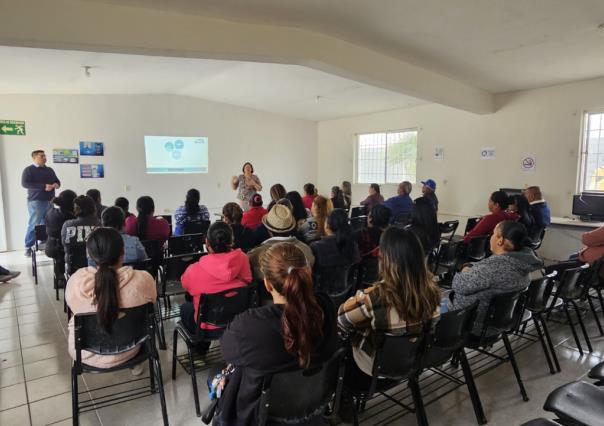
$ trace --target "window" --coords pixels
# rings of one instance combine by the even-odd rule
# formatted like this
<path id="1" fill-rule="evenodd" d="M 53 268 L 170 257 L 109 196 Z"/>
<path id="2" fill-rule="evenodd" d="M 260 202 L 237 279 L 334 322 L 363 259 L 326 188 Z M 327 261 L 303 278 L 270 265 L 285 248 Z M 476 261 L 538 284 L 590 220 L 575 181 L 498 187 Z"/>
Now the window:
<path id="1" fill-rule="evenodd" d="M 357 154 L 357 183 L 399 183 L 405 180 L 416 183 L 417 135 L 417 129 L 408 130 L 376 133 L 358 135 Z"/>
<path id="2" fill-rule="evenodd" d="M 585 114 L 584 123 L 584 133 L 581 154 L 581 163 L 580 188 L 581 192 L 604 192 L 604 112 L 591 112 Z"/>

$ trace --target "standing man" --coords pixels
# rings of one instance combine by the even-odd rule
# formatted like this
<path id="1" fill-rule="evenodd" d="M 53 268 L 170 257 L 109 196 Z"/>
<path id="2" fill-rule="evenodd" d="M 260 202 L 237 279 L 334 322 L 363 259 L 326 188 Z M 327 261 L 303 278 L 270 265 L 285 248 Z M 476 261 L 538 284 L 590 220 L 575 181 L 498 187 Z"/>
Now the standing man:
<path id="1" fill-rule="evenodd" d="M 428 179 L 420 182 L 423 184 L 422 189 L 423 196 L 430 200 L 436 212 L 438 212 L 438 199 L 435 193 L 436 187 L 436 182 L 432 179 Z"/>
<path id="2" fill-rule="evenodd" d="M 60 187 L 60 182 L 52 168 L 46 166 L 47 159 L 44 150 L 36 150 L 32 152 L 33 164 L 25 168 L 22 174 L 22 186 L 27 189 L 27 201 L 29 217 L 28 225 L 25 237 L 26 256 L 30 258 L 33 244 L 35 243 L 34 227 L 38 225 L 44 224 L 45 215 L 50 207 L 50 201 L 55 197 L 55 190 Z"/>

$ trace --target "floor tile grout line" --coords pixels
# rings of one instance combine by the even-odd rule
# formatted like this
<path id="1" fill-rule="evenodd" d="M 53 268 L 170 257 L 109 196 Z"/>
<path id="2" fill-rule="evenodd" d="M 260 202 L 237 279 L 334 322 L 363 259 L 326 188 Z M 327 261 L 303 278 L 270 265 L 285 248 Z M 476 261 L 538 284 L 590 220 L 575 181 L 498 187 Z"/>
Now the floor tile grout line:
<path id="1" fill-rule="evenodd" d="M 29 396 L 28 391 L 27 384 L 25 380 L 25 364 L 23 352 L 23 349 L 21 345 L 21 337 L 19 320 L 17 315 L 17 331 L 19 338 L 19 351 L 21 358 L 21 364 L 24 381 L 23 384 L 25 392 L 28 413 L 29 419 L 29 424 L 32 425 L 32 421 L 31 408 L 29 402 Z M 15 304 L 15 309 L 16 313 L 18 308 Z M 12 294 L 14 302 L 14 294 Z"/>

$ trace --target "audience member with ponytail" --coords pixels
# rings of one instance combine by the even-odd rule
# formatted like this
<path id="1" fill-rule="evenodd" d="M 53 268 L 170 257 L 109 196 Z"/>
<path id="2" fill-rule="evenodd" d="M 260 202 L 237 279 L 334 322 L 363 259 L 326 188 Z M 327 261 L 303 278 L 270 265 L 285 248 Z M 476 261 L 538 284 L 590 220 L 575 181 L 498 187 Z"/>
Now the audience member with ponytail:
<path id="1" fill-rule="evenodd" d="M 321 239 L 325 234 L 325 224 L 329 215 L 333 209 L 333 206 L 331 200 L 323 196 L 319 195 L 313 200 L 311 211 L 311 215 L 299 228 L 299 234 L 302 240 L 308 244 L 314 241 Z"/>
<path id="2" fill-rule="evenodd" d="M 176 236 L 184 234 L 184 227 L 187 222 L 193 222 L 210 221 L 210 216 L 209 211 L 205 205 L 200 204 L 200 192 L 196 189 L 191 189 L 187 192 L 184 205 L 177 208 L 174 214 L 175 225 L 174 232 Z"/>
<path id="3" fill-rule="evenodd" d="M 170 234 L 170 224 L 163 218 L 154 216 L 155 207 L 153 199 L 149 196 L 142 196 L 137 201 L 136 205 L 138 216 L 132 216 L 125 219 L 125 230 L 128 235 L 136 236 L 142 241 L 153 240 L 166 241 Z"/>
<path id="4" fill-rule="evenodd" d="M 421 330 L 421 326 L 440 317 L 440 290 L 433 281 L 427 268 L 421 243 L 412 231 L 390 226 L 381 236 L 379 259 L 379 271 L 380 281 L 352 297 L 339 307 L 338 324 L 340 329 L 350 337 L 353 348 L 353 360 L 347 368 L 345 382 L 347 386 L 362 390 L 369 387 L 376 348 L 375 343 L 376 334 L 386 332 L 402 334 L 409 330 Z"/>
<path id="5" fill-rule="evenodd" d="M 307 367 L 313 363 L 327 360 L 337 349 L 337 338 L 334 306 L 326 295 L 314 294 L 311 270 L 302 251 L 291 243 L 278 243 L 270 247 L 262 256 L 261 265 L 264 276 L 264 285 L 275 303 L 246 311 L 235 318 L 225 332 L 221 340 L 221 347 L 225 361 L 235 366 L 235 371 L 231 376 L 218 405 L 216 419 L 221 424 L 255 424 L 257 411 L 262 391 L 263 376 L 268 373 Z"/>
<path id="6" fill-rule="evenodd" d="M 52 204 L 57 207 L 48 210 L 45 217 L 45 222 L 48 239 L 45 248 L 45 252 L 48 257 L 60 260 L 59 264 L 63 264 L 64 252 L 61 240 L 61 232 L 63 224 L 68 220 L 75 219 L 74 208 L 74 201 L 77 196 L 75 192 L 71 190 L 63 190 L 60 194 L 52 200 Z"/>
<path id="7" fill-rule="evenodd" d="M 453 302 L 453 308 L 458 309 L 466 307 L 478 300 L 479 304 L 478 311 L 473 330 L 473 334 L 480 335 L 487 309 L 492 297 L 498 294 L 524 289 L 528 287 L 530 283 L 529 273 L 543 268 L 543 261 L 536 257 L 533 251 L 526 246 L 529 241 L 526 228 L 520 223 L 511 220 L 507 220 L 499 223 L 495 228 L 490 240 L 490 248 L 493 255 L 479 262 L 464 267 L 461 272 L 454 276 L 452 286 L 454 291 Z"/>
<path id="8" fill-rule="evenodd" d="M 334 209 L 329 215 L 324 225 L 325 235 L 322 239 L 311 244 L 310 246 L 315 257 L 315 269 L 348 266 L 358 263 L 360 260 L 359 248 L 353 236 L 352 230 L 348 221 L 348 213 L 343 209 Z"/>
<path id="9" fill-rule="evenodd" d="M 239 249 L 233 249 L 233 232 L 230 226 L 224 222 L 215 222 L 209 228 L 206 240 L 208 254 L 201 257 L 199 261 L 189 266 L 181 277 L 183 287 L 193 298 L 193 302 L 185 302 L 180 309 L 180 315 L 183 323 L 191 333 L 195 333 L 197 327 L 202 327 L 211 337 L 212 331 L 216 332 L 215 337 L 219 337 L 222 330 L 212 325 L 204 323 L 196 324 L 199 304 L 202 294 L 212 294 L 235 288 L 243 287 L 252 281 L 252 275 L 250 266 L 247 256 Z M 199 353 L 205 353 L 209 347 L 209 342 L 201 344 L 197 349 Z"/>
<path id="10" fill-rule="evenodd" d="M 97 228 L 89 236 L 86 242 L 87 252 L 99 267 L 91 267 L 81 268 L 70 277 L 66 287 L 65 298 L 66 302 L 73 314 L 93 312 L 97 313 L 99 325 L 108 332 L 112 331 L 115 322 L 118 317 L 120 308 L 134 307 L 156 301 L 156 291 L 155 282 L 151 275 L 145 271 L 134 270 L 128 266 L 123 266 L 124 250 L 123 239 L 117 230 L 110 228 Z M 114 355 L 100 355 L 82 351 L 82 362 L 93 367 L 104 368 L 110 368 L 123 363 L 137 355 L 139 348 L 137 347 L 127 352 Z M 69 324 L 69 334 L 68 349 L 71 357 L 75 359 L 74 338 L 74 319 L 72 315 Z"/>

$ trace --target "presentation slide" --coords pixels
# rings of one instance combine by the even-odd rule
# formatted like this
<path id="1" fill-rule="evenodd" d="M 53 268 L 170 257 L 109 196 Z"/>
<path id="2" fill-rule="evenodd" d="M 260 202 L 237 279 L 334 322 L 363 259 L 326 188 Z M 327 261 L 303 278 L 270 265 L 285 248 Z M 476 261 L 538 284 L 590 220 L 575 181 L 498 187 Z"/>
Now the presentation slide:
<path id="1" fill-rule="evenodd" d="M 146 173 L 208 173 L 208 137 L 183 137 L 161 136 L 144 136 L 145 145 L 146 167 Z"/>

